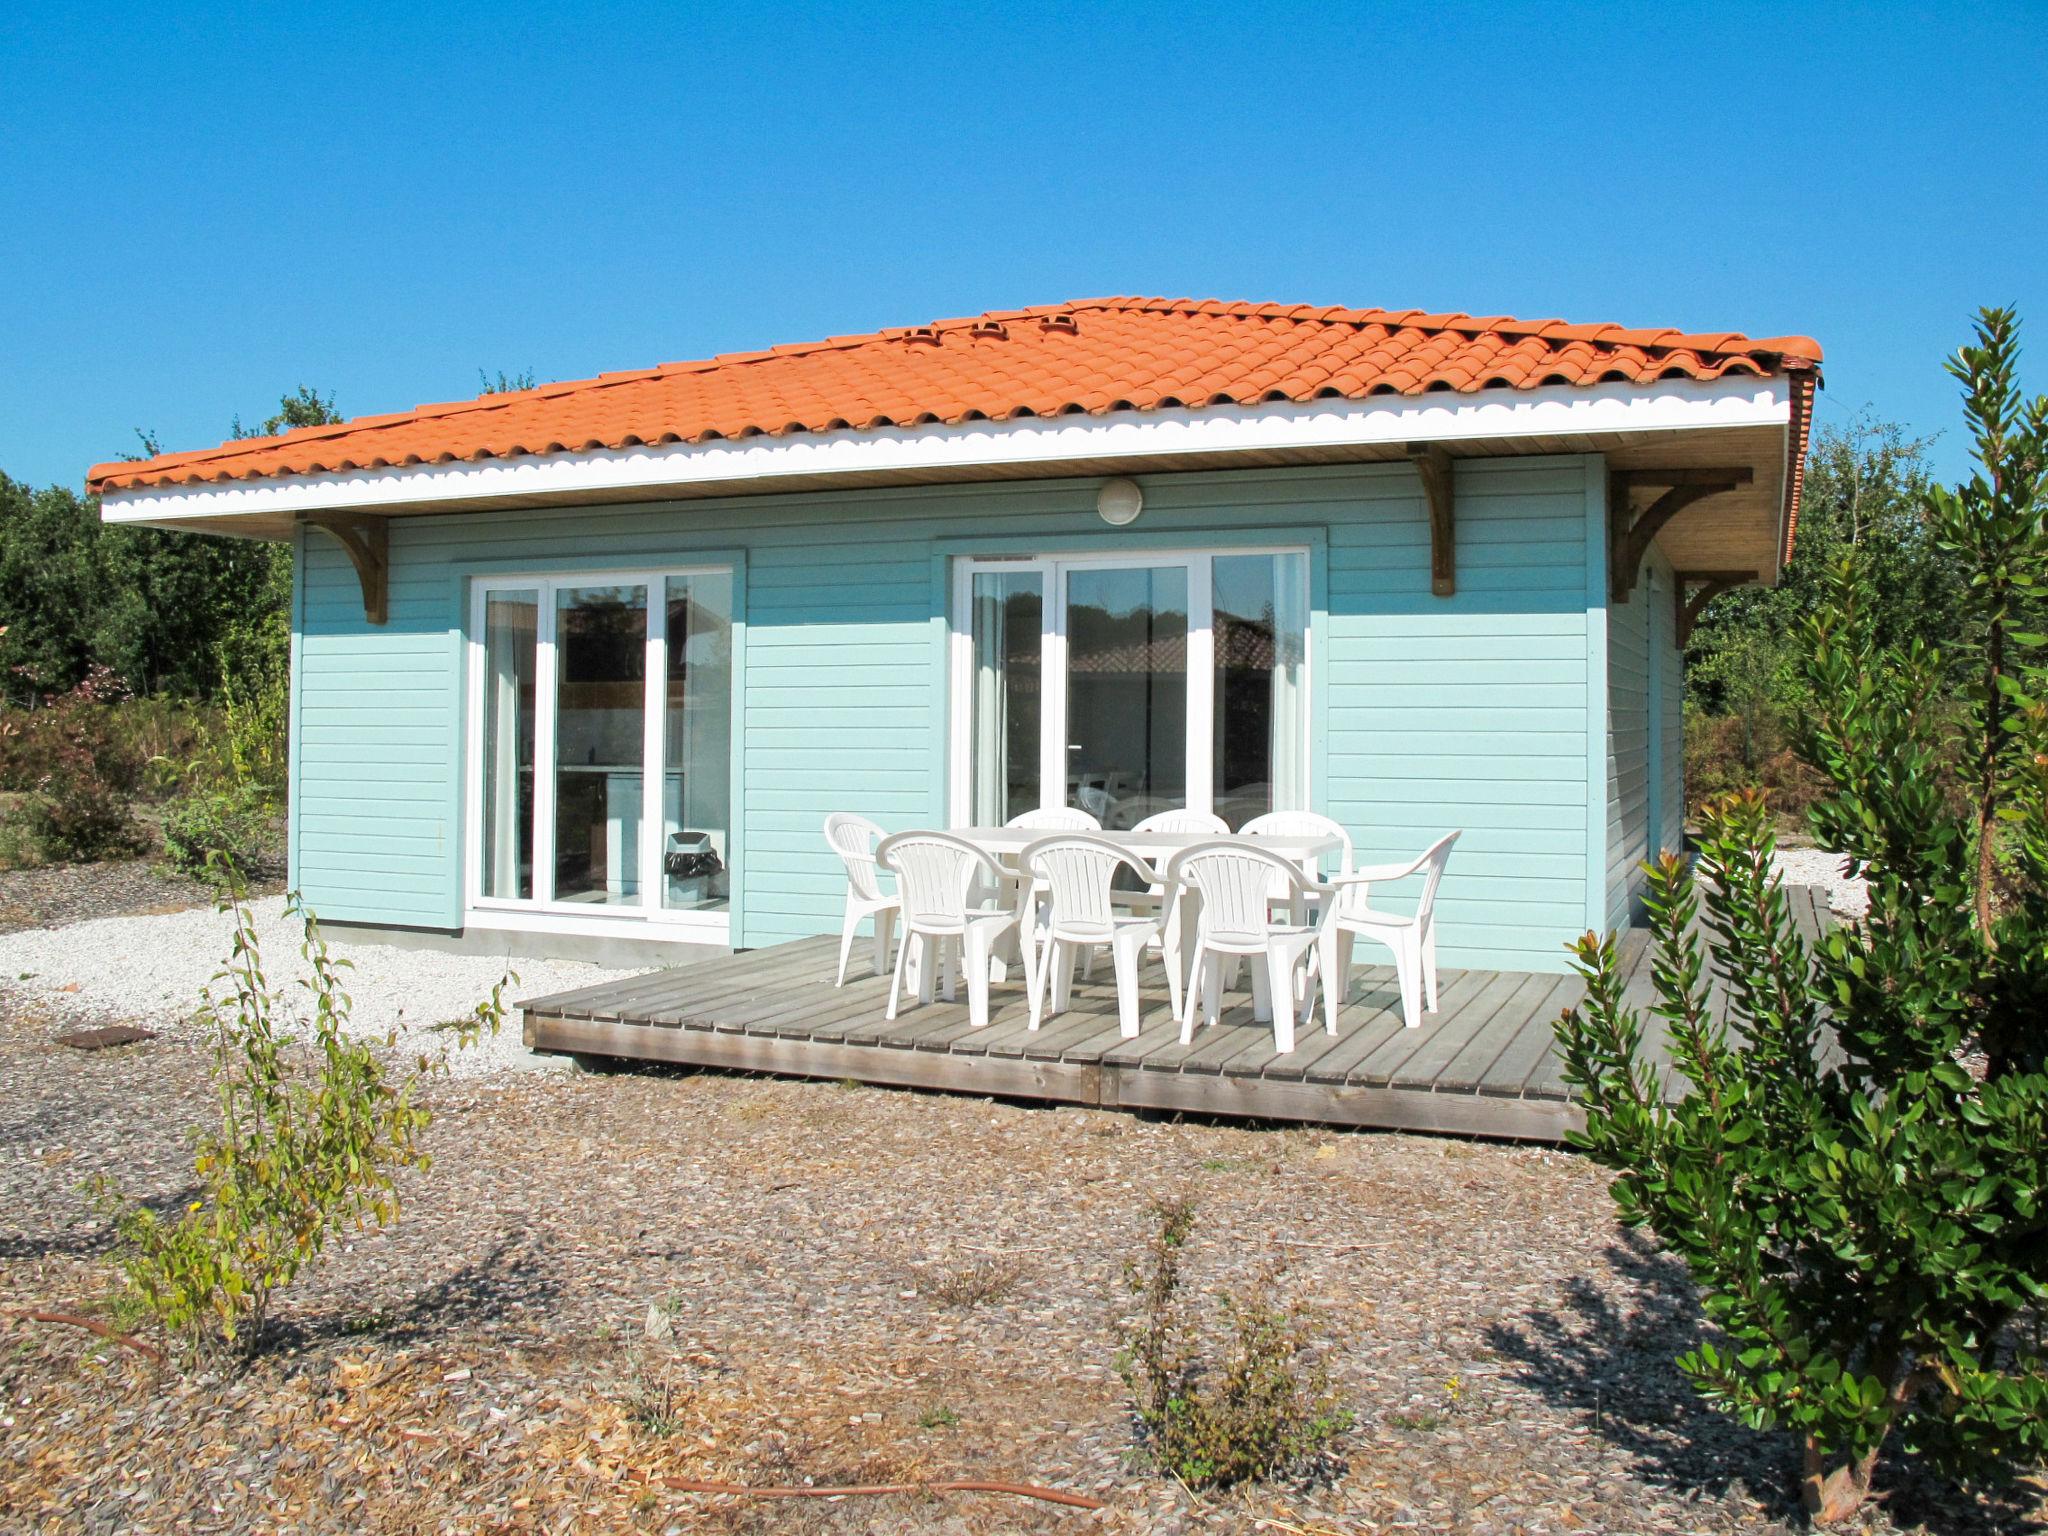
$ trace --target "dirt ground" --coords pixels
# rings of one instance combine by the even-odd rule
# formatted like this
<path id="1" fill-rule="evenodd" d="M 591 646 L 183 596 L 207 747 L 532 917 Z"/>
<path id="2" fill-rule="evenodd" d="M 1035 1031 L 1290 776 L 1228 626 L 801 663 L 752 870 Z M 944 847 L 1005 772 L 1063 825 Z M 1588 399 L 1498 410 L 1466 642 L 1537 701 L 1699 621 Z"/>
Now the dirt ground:
<path id="1" fill-rule="evenodd" d="M 407 1179 L 400 1223 L 340 1244 L 280 1301 L 278 1336 L 257 1363 L 230 1376 L 170 1372 L 71 1327 L 0 1323 L 0 1529 L 59 1532 L 1200 1531 L 1734 1532 L 1797 1529 L 1785 1441 L 1745 1431 L 1702 1407 L 1669 1365 L 1699 1328 L 1682 1274 L 1615 1226 L 1599 1172 L 1565 1152 L 1424 1138 L 1192 1123 L 830 1084 L 652 1072 L 561 1073 L 441 1081 L 432 1091 L 434 1168 Z M 1152 1200 L 1179 1193 L 1199 1203 L 1191 1279 L 1214 1292 L 1278 1265 L 1356 1419 L 1320 1480 L 1199 1498 L 1146 1466 L 1113 1361 L 1130 1302 L 1122 1267 L 1141 1250 Z M 52 1044 L 59 1026 L 16 1000 L 0 1013 L 0 1306 L 105 1309 L 114 1290 L 105 1230 L 76 1192 L 92 1172 L 169 1203 L 189 1187 L 185 1130 L 210 1110 L 203 1049 L 182 1037 L 85 1055 Z M 648 1480 L 664 1475 L 765 1485 L 1001 1478 L 1087 1493 L 1109 1506 L 1094 1514 L 983 1494 L 756 1502 L 673 1491 Z M 1999 1507 L 1909 1480 L 1868 1523 L 1871 1530 L 2048 1530 L 2034 1489 Z"/>

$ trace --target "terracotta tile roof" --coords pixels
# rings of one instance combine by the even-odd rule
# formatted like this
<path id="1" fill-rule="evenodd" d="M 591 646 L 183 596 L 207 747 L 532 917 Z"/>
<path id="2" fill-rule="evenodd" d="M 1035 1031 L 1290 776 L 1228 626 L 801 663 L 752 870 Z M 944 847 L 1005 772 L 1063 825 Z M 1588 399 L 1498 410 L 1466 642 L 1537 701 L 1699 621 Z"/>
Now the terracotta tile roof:
<path id="1" fill-rule="evenodd" d="M 1424 312 L 1109 297 L 665 365 L 394 413 L 139 461 L 96 464 L 87 478 L 95 491 L 165 486 L 809 432 L 1149 409 L 1626 382 L 1812 372 L 1822 352 L 1808 337 L 1768 338 Z"/>

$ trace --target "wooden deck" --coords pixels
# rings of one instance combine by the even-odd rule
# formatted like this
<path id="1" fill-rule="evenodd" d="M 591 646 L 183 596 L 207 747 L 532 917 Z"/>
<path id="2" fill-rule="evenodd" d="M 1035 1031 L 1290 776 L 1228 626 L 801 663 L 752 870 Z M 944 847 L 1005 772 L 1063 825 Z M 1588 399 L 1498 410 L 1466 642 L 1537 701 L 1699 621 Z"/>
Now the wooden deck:
<path id="1" fill-rule="evenodd" d="M 1118 1033 L 1114 985 L 1105 960 L 1093 982 L 1075 981 L 1072 1009 L 1030 1033 L 1019 981 L 996 988 L 988 1027 L 970 1027 L 965 1001 L 906 1007 L 893 1022 L 883 1020 L 888 980 L 869 973 L 865 940 L 857 948 L 847 984 L 833 986 L 838 940 L 822 936 L 521 1002 L 525 1041 L 534 1049 L 1118 1108 L 1142 1108 L 1555 1142 L 1577 1123 L 1554 1044 L 1553 1021 L 1583 990 L 1575 976 L 1444 970 L 1438 1011 L 1414 1031 L 1403 1028 L 1391 968 L 1361 968 L 1335 1038 L 1323 1031 L 1320 1012 L 1287 1056 L 1273 1051 L 1271 1027 L 1253 1021 L 1248 994 L 1233 993 L 1218 1025 L 1181 1047 L 1156 961 L 1145 975 L 1146 1010 L 1136 1039 Z M 1636 929 L 1622 945 L 1634 999 L 1650 996 L 1647 934 Z M 1817 932 L 1826 912 L 1808 887 L 1793 891 L 1803 927 Z"/>

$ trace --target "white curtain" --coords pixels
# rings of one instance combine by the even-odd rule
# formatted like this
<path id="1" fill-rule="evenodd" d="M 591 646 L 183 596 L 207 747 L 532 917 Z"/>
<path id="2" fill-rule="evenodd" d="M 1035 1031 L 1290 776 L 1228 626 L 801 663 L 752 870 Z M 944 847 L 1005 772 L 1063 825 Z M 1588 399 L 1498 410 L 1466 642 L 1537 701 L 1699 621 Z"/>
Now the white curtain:
<path id="1" fill-rule="evenodd" d="M 1307 779 L 1305 758 L 1307 613 L 1305 556 L 1290 554 L 1274 557 L 1274 654 L 1270 718 L 1270 751 L 1273 810 L 1307 809 Z"/>
<path id="2" fill-rule="evenodd" d="M 973 578 L 972 611 L 973 689 L 970 752 L 972 783 L 971 823 L 983 826 L 999 825 L 1008 819 L 1008 767 L 1011 729 L 1005 697 L 1006 658 L 1008 654 L 1007 617 L 1007 576 L 976 573 Z"/>

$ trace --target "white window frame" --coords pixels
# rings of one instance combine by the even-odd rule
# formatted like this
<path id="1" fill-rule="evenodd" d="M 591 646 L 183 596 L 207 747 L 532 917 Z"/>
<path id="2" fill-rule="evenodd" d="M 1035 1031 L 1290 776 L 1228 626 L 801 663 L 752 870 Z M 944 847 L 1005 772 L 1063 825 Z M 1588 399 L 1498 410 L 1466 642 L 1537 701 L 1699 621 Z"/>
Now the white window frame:
<path id="1" fill-rule="evenodd" d="M 659 928 L 662 938 L 725 943 L 731 928 L 730 906 L 715 910 L 668 909 L 662 905 L 661 848 L 667 621 L 666 581 L 677 577 L 723 576 L 731 579 L 737 605 L 737 574 L 732 564 L 711 564 L 614 569 L 496 572 L 471 578 L 467 663 L 464 889 L 465 925 L 538 931 L 608 933 L 628 925 Z M 555 641 L 557 595 L 562 589 L 640 585 L 647 594 L 641 824 L 637 854 L 643 889 L 636 905 L 553 900 L 558 659 Z M 533 863 L 534 898 L 494 898 L 483 893 L 484 712 L 486 608 L 490 594 L 511 591 L 537 593 Z M 738 689 L 731 700 L 737 730 Z"/>
<path id="2" fill-rule="evenodd" d="M 1036 572 L 1042 580 L 1040 751 L 1041 809 L 1063 806 L 1066 779 L 1067 629 L 1066 573 L 1078 569 L 1153 569 L 1178 565 L 1187 571 L 1189 604 L 1186 797 L 1189 810 L 1211 811 L 1214 798 L 1214 559 L 1238 556 L 1300 556 L 1304 659 L 1301 755 L 1304 804 L 1314 805 L 1313 763 L 1314 645 L 1312 553 L 1305 544 L 1176 547 L 1023 555 L 965 555 L 953 559 L 949 629 L 948 813 L 950 826 L 969 826 L 972 814 L 972 720 L 973 678 L 972 585 L 975 574 Z"/>

